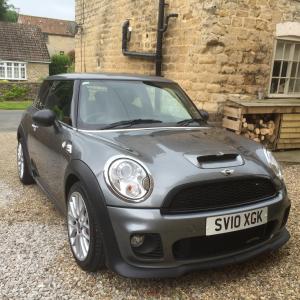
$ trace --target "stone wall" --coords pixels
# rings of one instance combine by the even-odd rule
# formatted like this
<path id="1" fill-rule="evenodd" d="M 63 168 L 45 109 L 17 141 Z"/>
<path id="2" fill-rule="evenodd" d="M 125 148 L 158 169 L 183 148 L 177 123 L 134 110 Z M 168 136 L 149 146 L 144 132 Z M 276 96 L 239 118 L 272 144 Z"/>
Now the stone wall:
<path id="1" fill-rule="evenodd" d="M 30 82 L 39 82 L 49 76 L 49 64 L 41 63 L 28 63 L 27 66 L 27 80 Z"/>
<path id="2" fill-rule="evenodd" d="M 48 35 L 48 40 L 47 45 L 50 56 L 52 56 L 55 54 L 60 54 L 61 50 L 62 51 L 66 54 L 67 54 L 75 49 L 75 38 L 73 37 L 64 36 L 52 35 Z"/>
<path id="3" fill-rule="evenodd" d="M 300 2 L 295 0 L 190 0 L 186 1 L 178 0 L 168 0 L 169 5 L 166 13 L 179 13 L 178 19 L 171 19 L 169 29 L 165 35 L 164 46 L 164 52 L 163 75 L 179 82 L 198 106 L 212 112 L 217 112 L 227 99 L 256 98 L 258 90 L 262 89 L 267 91 L 269 84 L 275 37 L 276 24 L 288 21 L 300 21 Z M 76 70 L 84 72 L 100 72 L 104 71 L 155 74 L 153 62 L 124 57 L 121 51 L 121 29 L 124 21 L 129 18 L 133 29 L 130 50 L 141 51 L 153 51 L 156 45 L 156 32 L 158 1 L 138 0 L 92 0 L 86 1 L 76 0 L 76 20 L 78 24 L 85 23 L 76 38 Z M 85 1 L 84 11 L 82 5 Z"/>
<path id="4" fill-rule="evenodd" d="M 27 100 L 34 100 L 36 97 L 38 93 L 40 87 L 40 83 L 19 82 L 1 82 L 0 80 L 0 100 L 24 101 Z M 17 87 L 18 90 L 18 88 L 24 89 L 24 94 L 17 98 L 11 99 L 5 99 L 4 95 L 5 96 L 7 92 Z"/>

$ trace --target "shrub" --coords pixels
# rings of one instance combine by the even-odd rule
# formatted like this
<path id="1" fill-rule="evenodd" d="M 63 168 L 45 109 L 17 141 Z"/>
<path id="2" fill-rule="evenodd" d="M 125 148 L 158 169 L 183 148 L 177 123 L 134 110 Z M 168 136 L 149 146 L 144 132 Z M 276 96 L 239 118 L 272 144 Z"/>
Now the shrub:
<path id="1" fill-rule="evenodd" d="M 56 54 L 58 55 L 53 55 L 51 59 L 51 62 L 49 70 L 50 75 L 54 75 L 58 74 L 65 73 L 68 71 L 68 68 L 71 64 L 71 60 L 69 56 L 68 55 L 64 55 Z"/>
<path id="2" fill-rule="evenodd" d="M 27 87 L 23 87 L 16 84 L 9 88 L 11 89 L 5 90 L 0 94 L 0 101 L 9 101 L 23 99 L 28 94 L 29 90 Z"/>

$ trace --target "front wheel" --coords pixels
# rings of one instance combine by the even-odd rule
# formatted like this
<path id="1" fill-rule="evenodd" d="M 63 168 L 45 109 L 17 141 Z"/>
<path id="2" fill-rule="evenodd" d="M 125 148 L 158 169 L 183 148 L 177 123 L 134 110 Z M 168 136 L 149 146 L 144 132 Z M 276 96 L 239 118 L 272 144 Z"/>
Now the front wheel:
<path id="1" fill-rule="evenodd" d="M 99 222 L 96 217 L 94 208 L 83 186 L 80 182 L 76 182 L 72 187 L 69 193 L 68 197 L 67 210 L 68 234 L 70 246 L 74 257 L 77 263 L 83 270 L 93 272 L 105 267 L 105 260 L 103 238 L 102 231 Z"/>
<path id="2" fill-rule="evenodd" d="M 25 143 L 23 139 L 21 137 L 18 142 L 17 151 L 17 159 L 18 173 L 20 181 L 25 185 L 29 185 L 34 183 L 34 180 L 30 172 L 29 165 L 30 165 L 29 162 L 26 157 L 25 152 Z"/>

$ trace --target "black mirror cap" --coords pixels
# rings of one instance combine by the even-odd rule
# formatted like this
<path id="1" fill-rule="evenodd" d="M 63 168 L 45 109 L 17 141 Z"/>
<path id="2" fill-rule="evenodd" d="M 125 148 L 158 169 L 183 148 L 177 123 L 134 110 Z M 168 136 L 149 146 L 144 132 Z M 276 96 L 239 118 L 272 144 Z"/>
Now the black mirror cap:
<path id="1" fill-rule="evenodd" d="M 199 112 L 204 121 L 206 121 L 206 123 L 209 119 L 209 113 L 205 110 L 199 110 Z"/>
<path id="2" fill-rule="evenodd" d="M 33 121 L 36 125 L 46 127 L 50 127 L 55 124 L 56 117 L 55 113 L 52 110 L 46 109 L 38 111 L 33 115 Z"/>

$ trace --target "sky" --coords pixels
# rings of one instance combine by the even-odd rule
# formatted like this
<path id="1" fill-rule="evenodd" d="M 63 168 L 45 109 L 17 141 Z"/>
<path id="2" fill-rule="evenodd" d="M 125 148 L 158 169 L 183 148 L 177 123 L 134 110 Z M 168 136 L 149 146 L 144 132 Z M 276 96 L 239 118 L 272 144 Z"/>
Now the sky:
<path id="1" fill-rule="evenodd" d="M 8 4 L 11 4 L 18 8 L 20 13 L 29 15 L 60 19 L 71 20 L 75 20 L 75 0 L 7 0 Z"/>

